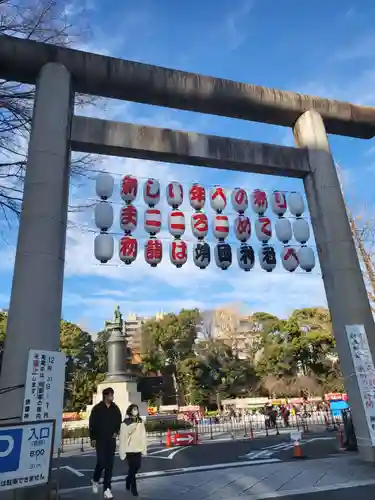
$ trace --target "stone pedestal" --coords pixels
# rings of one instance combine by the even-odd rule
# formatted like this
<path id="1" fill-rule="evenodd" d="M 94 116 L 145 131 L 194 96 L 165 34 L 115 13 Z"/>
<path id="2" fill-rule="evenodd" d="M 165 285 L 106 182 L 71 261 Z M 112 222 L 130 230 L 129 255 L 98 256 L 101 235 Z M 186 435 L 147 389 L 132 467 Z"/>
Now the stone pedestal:
<path id="1" fill-rule="evenodd" d="M 105 381 L 98 386 L 94 399 L 93 404 L 99 403 L 102 399 L 102 391 L 109 386 L 113 388 L 114 392 L 114 401 L 119 407 L 121 411 L 123 419 L 125 418 L 126 410 L 130 404 L 134 404 L 138 405 L 141 417 L 147 417 L 148 411 L 148 407 L 147 403 L 141 401 L 141 393 L 137 391 L 137 384 L 136 380 L 123 381 L 123 380 L 116 381 L 110 380 L 112 381 Z"/>

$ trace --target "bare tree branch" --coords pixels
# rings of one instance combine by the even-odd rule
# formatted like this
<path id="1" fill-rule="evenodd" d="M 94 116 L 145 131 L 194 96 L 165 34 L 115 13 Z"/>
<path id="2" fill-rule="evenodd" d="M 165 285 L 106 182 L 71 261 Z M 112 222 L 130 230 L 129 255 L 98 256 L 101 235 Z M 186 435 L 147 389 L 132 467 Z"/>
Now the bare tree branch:
<path id="1" fill-rule="evenodd" d="M 0 80 L 0 219 L 4 219 L 9 225 L 19 216 L 21 205 L 26 162 L 27 146 L 31 125 L 35 92 L 34 86 Z M 13 36 L 66 46 L 72 46 L 85 40 L 90 33 L 82 21 L 85 17 L 83 10 L 78 12 L 74 19 L 64 0 L 0 0 L 0 36 Z M 73 176 L 86 176 L 97 162 L 98 158 L 91 155 L 81 155 L 72 160 L 71 167 Z M 85 95 L 77 95 L 75 106 L 83 106 L 89 104 L 95 104 L 97 100 Z M 73 22 L 79 19 L 79 23 Z"/>

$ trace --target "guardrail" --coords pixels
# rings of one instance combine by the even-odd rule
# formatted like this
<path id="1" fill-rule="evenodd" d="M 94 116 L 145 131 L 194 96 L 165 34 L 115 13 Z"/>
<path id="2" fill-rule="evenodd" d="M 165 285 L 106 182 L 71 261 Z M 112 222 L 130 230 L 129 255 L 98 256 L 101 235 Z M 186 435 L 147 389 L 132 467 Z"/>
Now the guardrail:
<path id="1" fill-rule="evenodd" d="M 280 415 L 273 422 L 269 417 L 259 414 L 254 414 L 241 417 L 226 417 L 218 419 L 211 417 L 203 418 L 200 422 L 191 424 L 191 429 L 196 430 L 199 440 L 232 439 L 237 439 L 249 436 L 270 435 L 278 435 L 285 432 L 289 429 L 295 429 L 307 432 L 311 430 L 320 431 L 327 429 L 335 429 L 342 424 L 342 416 L 325 411 L 326 412 L 306 412 L 295 415 L 291 415 L 286 422 Z M 91 444 L 87 427 L 72 429 L 63 429 L 61 448 L 62 453 L 70 445 L 78 445 L 83 452 L 86 446 Z M 168 423 L 164 422 L 167 424 L 163 430 L 148 431 L 147 435 L 150 441 L 164 444 L 168 428 Z M 170 421 L 170 427 L 172 431 L 182 430 L 189 430 L 189 426 L 183 429 L 177 427 Z M 157 419 L 153 417 L 152 421 L 157 423 Z"/>

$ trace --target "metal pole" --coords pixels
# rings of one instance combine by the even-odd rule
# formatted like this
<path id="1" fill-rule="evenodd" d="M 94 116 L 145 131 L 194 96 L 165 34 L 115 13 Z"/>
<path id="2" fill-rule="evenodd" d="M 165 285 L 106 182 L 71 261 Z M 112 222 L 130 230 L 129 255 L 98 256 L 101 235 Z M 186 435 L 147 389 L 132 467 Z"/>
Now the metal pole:
<path id="1" fill-rule="evenodd" d="M 304 184 L 322 272 L 323 279 L 341 366 L 346 386 L 353 410 L 353 418 L 358 440 L 359 451 L 363 460 L 375 462 L 375 449 L 371 441 L 371 426 L 365 410 L 354 369 L 350 347 L 345 327 L 349 325 L 363 325 L 366 333 L 372 357 L 375 350 L 375 326 L 347 215 L 346 209 L 323 120 L 317 111 L 310 110 L 301 115 L 295 124 L 294 135 L 297 146 L 307 148 L 311 171 L 304 179 Z"/>
<path id="2" fill-rule="evenodd" d="M 42 68 L 37 83 L 32 126 L 28 150 L 28 156 L 16 254 L 4 352 L 1 371 L 0 388 L 22 386 L 17 389 L 0 396 L 0 417 L 5 421 L 20 421 L 23 406 L 25 378 L 29 349 L 59 350 L 60 340 L 60 327 L 63 283 L 69 183 L 70 139 L 70 131 L 73 108 L 73 94 L 71 76 L 63 65 L 56 63 L 50 63 Z"/>

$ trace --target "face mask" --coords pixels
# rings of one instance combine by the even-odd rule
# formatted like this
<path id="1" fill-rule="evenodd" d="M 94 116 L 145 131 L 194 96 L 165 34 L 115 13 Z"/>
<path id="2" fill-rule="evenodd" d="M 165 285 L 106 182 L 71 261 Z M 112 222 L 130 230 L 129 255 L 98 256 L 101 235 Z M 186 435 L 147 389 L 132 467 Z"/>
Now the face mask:
<path id="1" fill-rule="evenodd" d="M 113 401 L 113 395 L 107 395 L 106 400 L 107 398 L 108 403 L 114 402 Z"/>
<path id="2" fill-rule="evenodd" d="M 132 413 L 132 416 L 138 416 L 139 412 L 138 409 L 134 408 L 131 413 Z"/>

